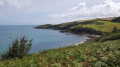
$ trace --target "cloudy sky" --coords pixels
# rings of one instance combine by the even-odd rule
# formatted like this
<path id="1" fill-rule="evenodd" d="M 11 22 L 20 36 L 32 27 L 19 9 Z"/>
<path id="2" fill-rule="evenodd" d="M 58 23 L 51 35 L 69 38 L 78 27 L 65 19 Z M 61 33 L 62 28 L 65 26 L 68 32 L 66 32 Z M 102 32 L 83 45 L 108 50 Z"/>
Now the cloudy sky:
<path id="1" fill-rule="evenodd" d="M 91 18 L 107 17 L 120 16 L 120 0 L 0 0 L 0 25 L 32 25 L 49 24 L 56 24 L 60 23 L 74 21 L 78 20 L 93 19 Z"/>

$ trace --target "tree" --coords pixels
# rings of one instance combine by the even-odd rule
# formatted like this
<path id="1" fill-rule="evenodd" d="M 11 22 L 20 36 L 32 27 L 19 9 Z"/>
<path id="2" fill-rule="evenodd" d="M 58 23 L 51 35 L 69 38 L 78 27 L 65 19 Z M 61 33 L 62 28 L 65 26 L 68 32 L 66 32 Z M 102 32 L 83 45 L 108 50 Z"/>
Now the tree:
<path id="1" fill-rule="evenodd" d="M 32 44 L 32 40 L 28 40 L 24 37 L 26 36 L 23 37 L 19 39 L 15 39 L 15 40 L 9 47 L 8 51 L 7 51 L 3 54 L 1 56 L 2 60 L 13 58 L 15 58 L 16 57 L 21 59 L 22 58 L 27 55 L 28 55 L 29 52 L 31 48 Z"/>
<path id="2" fill-rule="evenodd" d="M 117 27 L 115 26 L 113 29 L 113 33 L 117 33 L 118 31 Z"/>

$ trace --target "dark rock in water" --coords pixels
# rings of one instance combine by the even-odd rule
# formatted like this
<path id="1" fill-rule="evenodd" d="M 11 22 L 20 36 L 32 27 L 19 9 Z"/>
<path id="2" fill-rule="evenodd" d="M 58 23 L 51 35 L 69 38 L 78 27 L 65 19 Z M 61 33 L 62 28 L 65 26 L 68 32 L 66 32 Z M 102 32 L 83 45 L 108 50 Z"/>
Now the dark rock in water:
<path id="1" fill-rule="evenodd" d="M 63 33 L 68 31 L 65 30 L 62 30 L 60 31 L 59 32 Z"/>

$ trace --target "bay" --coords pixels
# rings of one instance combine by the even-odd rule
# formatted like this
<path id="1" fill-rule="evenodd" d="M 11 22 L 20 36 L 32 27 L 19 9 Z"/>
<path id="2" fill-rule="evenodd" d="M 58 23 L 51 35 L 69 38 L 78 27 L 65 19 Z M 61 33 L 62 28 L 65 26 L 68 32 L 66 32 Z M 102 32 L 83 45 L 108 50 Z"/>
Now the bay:
<path id="1" fill-rule="evenodd" d="M 32 45 L 33 44 L 31 49 L 30 52 L 30 53 L 34 53 L 44 50 L 57 48 L 62 47 L 73 45 L 81 42 L 85 41 L 87 37 L 85 36 L 75 34 L 67 33 L 60 33 L 59 30 L 43 29 L 36 29 L 32 27 L 34 27 L 37 25 L 0 25 L 0 53 L 2 53 L 6 51 L 11 43 L 15 40 L 13 39 L 19 38 L 25 36 L 26 36 L 26 37 L 28 40 L 33 39 Z M 66 34 L 70 34 L 71 35 L 66 35 Z M 9 37 L 12 36 L 12 38 Z"/>

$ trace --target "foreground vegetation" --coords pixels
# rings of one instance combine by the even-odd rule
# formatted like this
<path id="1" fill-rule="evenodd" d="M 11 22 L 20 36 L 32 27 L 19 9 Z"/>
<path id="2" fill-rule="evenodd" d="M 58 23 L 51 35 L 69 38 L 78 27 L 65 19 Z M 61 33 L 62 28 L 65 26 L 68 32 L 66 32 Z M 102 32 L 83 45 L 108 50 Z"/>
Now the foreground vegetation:
<path id="1" fill-rule="evenodd" d="M 63 47 L 63 48 L 47 50 L 40 52 L 41 53 L 32 54 L 28 56 L 23 57 L 23 59 L 16 58 L 8 60 L 1 61 L 0 63 L 0 67 L 4 66 L 5 67 L 42 67 L 40 66 L 45 67 L 90 67 L 88 66 L 95 67 L 120 67 L 120 40 L 116 40 L 114 41 L 110 41 L 99 43 L 100 42 L 92 43 L 88 43 L 80 44 L 76 46 Z"/>

